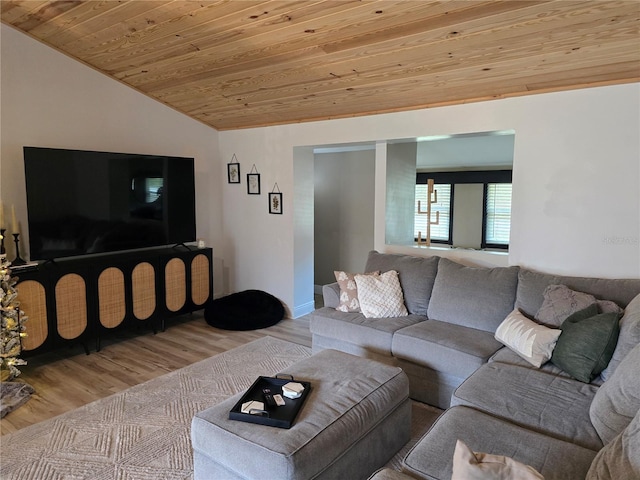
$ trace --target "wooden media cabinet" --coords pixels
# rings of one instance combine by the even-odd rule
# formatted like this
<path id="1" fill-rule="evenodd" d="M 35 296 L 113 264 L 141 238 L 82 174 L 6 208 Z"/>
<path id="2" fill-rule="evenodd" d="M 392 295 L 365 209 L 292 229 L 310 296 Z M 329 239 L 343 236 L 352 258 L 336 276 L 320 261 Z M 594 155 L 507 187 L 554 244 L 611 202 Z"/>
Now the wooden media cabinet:
<path id="1" fill-rule="evenodd" d="M 88 354 L 91 342 L 99 351 L 101 337 L 117 327 L 148 325 L 154 332 L 159 328 L 164 329 L 165 321 L 173 316 L 191 312 L 204 308 L 213 295 L 212 249 L 181 246 L 92 256 L 67 258 L 46 262 L 33 269 L 12 269 L 12 275 L 18 277 L 17 289 L 20 307 L 28 317 L 26 325 L 27 337 L 23 338 L 22 350 L 24 354 L 48 350 L 70 342 L 80 342 Z"/>

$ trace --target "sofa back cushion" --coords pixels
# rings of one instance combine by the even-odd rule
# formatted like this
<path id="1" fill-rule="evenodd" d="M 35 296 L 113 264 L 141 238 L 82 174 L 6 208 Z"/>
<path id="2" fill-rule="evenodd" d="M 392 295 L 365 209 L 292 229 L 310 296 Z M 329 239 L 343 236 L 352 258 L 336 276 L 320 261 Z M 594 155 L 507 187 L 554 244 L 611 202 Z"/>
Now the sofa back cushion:
<path id="1" fill-rule="evenodd" d="M 427 313 L 430 319 L 456 324 L 494 333 L 500 324 L 514 308 L 519 267 L 498 267 L 494 268 L 468 267 L 441 257 Z"/>
<path id="2" fill-rule="evenodd" d="M 398 271 L 400 283 L 402 288 L 406 307 L 409 313 L 426 316 L 438 267 L 440 257 L 435 256 L 429 257 L 417 257 L 406 255 L 380 253 L 374 250 L 369 252 L 365 268 L 366 272 L 378 271 L 382 273 L 392 270 Z"/>
<path id="3" fill-rule="evenodd" d="M 640 293 L 626 306 L 623 315 L 619 323 L 620 331 L 618 341 L 612 357 L 606 369 L 601 373 L 602 381 L 608 380 L 622 360 L 636 345 L 640 344 Z"/>
<path id="4" fill-rule="evenodd" d="M 544 302 L 544 291 L 550 285 L 564 285 L 573 291 L 588 293 L 600 300 L 610 300 L 624 308 L 634 297 L 640 293 L 640 279 L 611 279 L 563 276 L 540 273 L 521 268 L 518 274 L 518 282 L 516 302 L 515 307 L 530 317 L 534 317 Z"/>
<path id="5" fill-rule="evenodd" d="M 609 443 L 627 427 L 640 408 L 640 376 L 637 371 L 640 364 L 640 345 L 636 345 L 625 357 L 608 380 L 598 389 L 590 406 L 590 418 L 593 425 L 604 444 Z"/>

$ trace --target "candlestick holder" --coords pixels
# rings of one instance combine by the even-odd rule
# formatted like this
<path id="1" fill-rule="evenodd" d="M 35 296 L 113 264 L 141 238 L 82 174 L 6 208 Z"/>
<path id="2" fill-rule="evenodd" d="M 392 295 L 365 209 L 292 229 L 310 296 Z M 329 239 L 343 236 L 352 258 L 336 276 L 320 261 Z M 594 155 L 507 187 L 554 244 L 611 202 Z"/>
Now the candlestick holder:
<path id="1" fill-rule="evenodd" d="M 19 233 L 13 233 L 14 240 L 15 244 L 16 258 L 12 261 L 12 265 L 16 266 L 19 265 L 25 265 L 26 261 L 20 257 L 19 242 Z"/>
<path id="2" fill-rule="evenodd" d="M 1 230 L 0 228 L 0 254 L 6 254 L 6 252 L 4 242 L 4 238 L 6 229 L 2 228 Z"/>

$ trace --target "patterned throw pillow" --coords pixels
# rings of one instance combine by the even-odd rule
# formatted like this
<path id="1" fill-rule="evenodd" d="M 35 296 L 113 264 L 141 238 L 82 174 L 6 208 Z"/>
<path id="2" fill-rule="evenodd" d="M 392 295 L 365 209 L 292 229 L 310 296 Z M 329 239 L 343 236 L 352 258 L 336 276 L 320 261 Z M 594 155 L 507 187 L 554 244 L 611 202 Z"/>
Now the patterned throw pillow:
<path id="1" fill-rule="evenodd" d="M 399 281 L 398 272 L 393 269 L 378 276 L 366 275 L 355 275 L 355 281 L 357 285 L 360 307 L 364 316 L 368 318 L 383 318 L 405 316 L 409 315 L 404 303 L 403 292 Z"/>
<path id="2" fill-rule="evenodd" d="M 562 332 L 560 329 L 554 329 L 546 327 L 526 318 L 520 311 L 514 309 L 501 324 L 495 332 L 495 338 L 537 368 L 539 368 L 550 359 L 558 338 Z"/>
<path id="3" fill-rule="evenodd" d="M 335 278 L 339 285 L 340 289 L 340 302 L 336 310 L 343 312 L 361 312 L 358 297 L 357 286 L 354 277 L 355 274 L 342 271 L 334 271 Z M 376 276 L 379 275 L 379 271 L 363 274 L 366 275 L 372 275 Z"/>
<path id="4" fill-rule="evenodd" d="M 544 300 L 542 305 L 536 314 L 535 319 L 539 322 L 552 327 L 560 327 L 566 318 L 579 311 L 583 310 L 596 302 L 596 298 L 590 294 L 574 291 L 563 285 L 549 285 L 545 290 L 543 294 Z"/>

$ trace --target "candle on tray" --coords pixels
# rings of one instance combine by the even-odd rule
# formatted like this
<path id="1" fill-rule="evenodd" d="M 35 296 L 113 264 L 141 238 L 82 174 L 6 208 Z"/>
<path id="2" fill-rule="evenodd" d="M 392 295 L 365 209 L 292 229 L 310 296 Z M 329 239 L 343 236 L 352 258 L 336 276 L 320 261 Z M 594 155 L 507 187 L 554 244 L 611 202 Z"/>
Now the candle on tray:
<path id="1" fill-rule="evenodd" d="M 0 229 L 4 229 L 4 220 L 5 222 L 4 215 L 4 206 L 2 202 L 0 200 Z"/>

